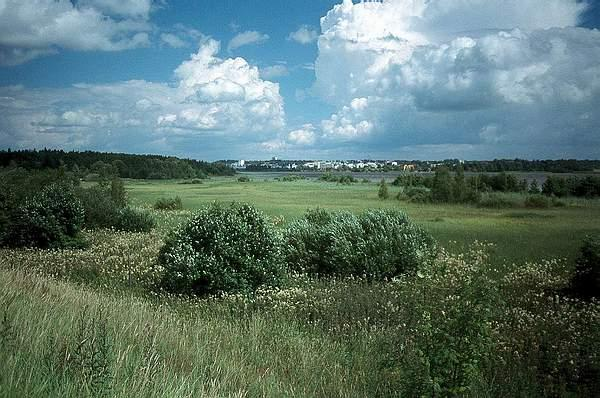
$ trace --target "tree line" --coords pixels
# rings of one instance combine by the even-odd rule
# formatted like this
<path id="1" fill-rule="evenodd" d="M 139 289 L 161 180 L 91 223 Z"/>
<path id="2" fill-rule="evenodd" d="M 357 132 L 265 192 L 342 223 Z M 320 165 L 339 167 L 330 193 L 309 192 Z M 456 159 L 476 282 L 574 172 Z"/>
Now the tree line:
<path id="1" fill-rule="evenodd" d="M 587 160 L 569 159 L 547 160 L 504 159 L 497 159 L 488 161 L 465 161 L 461 166 L 464 171 L 473 172 L 513 172 L 517 171 L 530 172 L 536 171 L 558 173 L 583 172 L 588 172 L 600 170 L 600 160 Z M 455 169 L 459 166 L 454 166 Z"/>
<path id="2" fill-rule="evenodd" d="M 405 174 L 398 176 L 391 185 L 403 187 L 403 194 L 416 201 L 429 201 L 445 203 L 479 203 L 483 193 L 500 192 L 506 193 L 510 192 L 537 195 L 543 194 L 550 197 L 563 197 L 570 196 L 592 198 L 600 197 L 600 176 L 571 177 L 549 176 L 541 186 L 536 180 L 529 182 L 525 179 L 521 179 L 513 174 L 502 172 L 494 175 L 486 174 L 477 174 L 466 177 L 461 166 L 453 174 L 448 167 L 438 167 L 434 175 Z"/>
<path id="3" fill-rule="evenodd" d="M 79 152 L 75 151 L 66 152 L 62 150 L 27 150 L 13 151 L 9 150 L 0 151 L 0 167 L 11 168 L 19 167 L 29 170 L 39 170 L 65 168 L 80 176 L 89 176 L 103 178 L 114 176 L 122 178 L 145 179 L 198 178 L 204 178 L 209 175 L 233 175 L 235 171 L 221 163 L 212 163 L 190 159 L 183 159 L 158 155 L 143 155 L 116 153 L 106 153 L 90 151 Z"/>

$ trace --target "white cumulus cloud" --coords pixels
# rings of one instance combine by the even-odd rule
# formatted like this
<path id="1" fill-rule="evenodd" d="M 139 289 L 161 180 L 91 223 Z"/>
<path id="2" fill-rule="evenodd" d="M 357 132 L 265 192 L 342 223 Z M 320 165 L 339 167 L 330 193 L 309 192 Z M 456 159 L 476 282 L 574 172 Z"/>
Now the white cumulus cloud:
<path id="1" fill-rule="evenodd" d="M 291 131 L 288 135 L 288 141 L 296 145 L 311 145 L 315 143 L 316 136 L 315 131 L 315 127 L 311 124 L 305 124 L 299 129 Z"/>
<path id="2" fill-rule="evenodd" d="M 137 17 L 147 19 L 152 9 L 153 4 L 152 0 L 79 0 L 78 4 L 83 7 L 91 7 L 101 11 L 108 15 L 116 15 L 128 17 Z"/>
<path id="3" fill-rule="evenodd" d="M 60 147 L 70 149 L 127 150 L 147 152 L 168 150 L 188 156 L 214 156 L 215 146 L 229 145 L 230 149 L 253 142 L 257 145 L 280 134 L 285 125 L 285 114 L 278 84 L 261 79 L 258 68 L 249 64 L 242 58 L 218 58 L 219 42 L 206 38 L 196 53 L 175 70 L 176 84 L 156 83 L 139 80 L 127 81 L 108 84 L 79 84 L 64 88 L 48 88 L 28 89 L 20 86 L 0 88 L 0 146 L 18 148 Z"/>
<path id="4" fill-rule="evenodd" d="M 561 149 L 578 145 L 583 153 L 592 154 L 591 146 L 599 141 L 596 132 L 600 124 L 600 115 L 592 110 L 600 108 L 600 31 L 576 27 L 586 4 L 573 0 L 392 0 L 356 3 L 346 0 L 328 12 L 321 22 L 322 33 L 318 40 L 319 55 L 315 63 L 315 91 L 339 110 L 328 119 L 322 121 L 320 134 L 332 140 L 361 142 L 372 150 L 400 150 L 405 147 L 442 145 L 446 148 L 470 149 L 473 156 L 512 156 L 523 154 L 561 157 Z"/>
<path id="5" fill-rule="evenodd" d="M 151 29 L 148 19 L 151 4 L 149 0 L 133 0 L 116 2 L 112 0 L 92 0 L 73 3 L 68 0 L 36 0 L 32 1 L 4 0 L 0 6 L 0 65 L 13 65 L 25 62 L 37 57 L 54 53 L 61 49 L 115 51 L 149 45 L 149 33 Z"/>

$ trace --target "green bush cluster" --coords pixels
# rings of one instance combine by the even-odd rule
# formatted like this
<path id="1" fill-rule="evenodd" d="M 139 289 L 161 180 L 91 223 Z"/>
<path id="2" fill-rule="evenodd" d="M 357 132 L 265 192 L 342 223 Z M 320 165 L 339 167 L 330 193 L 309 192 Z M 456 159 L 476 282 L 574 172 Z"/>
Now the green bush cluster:
<path id="1" fill-rule="evenodd" d="M 203 184 L 203 181 L 199 179 L 192 179 L 190 180 L 186 180 L 179 183 L 179 184 L 186 185 L 194 185 Z"/>
<path id="2" fill-rule="evenodd" d="M 516 199 L 501 194 L 495 193 L 484 194 L 480 199 L 477 204 L 478 207 L 487 208 L 496 208 L 494 209 L 511 208 L 520 207 L 520 205 Z"/>
<path id="3" fill-rule="evenodd" d="M 357 181 L 352 175 L 336 175 L 330 172 L 326 172 L 318 179 L 322 181 L 333 182 L 335 182 L 341 184 L 348 185 L 354 183 L 358 182 Z"/>
<path id="4" fill-rule="evenodd" d="M 181 198 L 177 196 L 173 198 L 160 198 L 154 203 L 153 208 L 156 210 L 179 210 L 183 209 Z"/>
<path id="5" fill-rule="evenodd" d="M 542 187 L 542 192 L 546 195 L 560 197 L 571 196 L 592 198 L 596 198 L 600 196 L 600 176 L 591 176 L 581 177 L 573 176 L 567 177 L 549 176 L 545 181 Z"/>
<path id="6" fill-rule="evenodd" d="M 592 298 L 600 298 L 600 236 L 588 236 L 585 240 L 581 248 L 579 256 L 576 262 L 576 269 L 575 274 L 571 280 L 569 289 L 571 294 L 577 297 L 588 300 Z"/>
<path id="7" fill-rule="evenodd" d="M 251 291 L 263 284 L 278 284 L 282 274 L 282 268 L 278 238 L 272 226 L 264 215 L 253 207 L 243 204 L 232 204 L 228 206 L 214 203 L 196 212 L 184 226 L 170 234 L 160 252 L 158 262 L 163 269 L 163 275 L 161 285 L 165 290 L 179 294 L 214 294 L 224 292 L 242 292 Z"/>
<path id="8" fill-rule="evenodd" d="M 411 187 L 404 192 L 404 196 L 408 199 L 409 202 L 418 203 L 428 203 L 432 201 L 430 192 L 427 188 L 421 187 Z"/>
<path id="9" fill-rule="evenodd" d="M 134 209 L 129 207 L 125 207 L 118 210 L 116 217 L 112 223 L 111 227 L 118 231 L 135 232 L 149 232 L 157 225 L 151 214 L 146 211 Z"/>
<path id="10" fill-rule="evenodd" d="M 291 182 L 300 180 L 304 180 L 307 178 L 304 176 L 293 174 L 289 174 L 291 175 L 287 175 L 281 178 L 281 181 L 286 182 Z"/>
<path id="11" fill-rule="evenodd" d="M 543 208 L 541 209 L 549 208 L 552 204 L 552 203 L 549 198 L 540 194 L 532 194 L 534 195 L 530 195 L 526 198 L 524 203 L 525 207 L 530 208 Z"/>
<path id="12" fill-rule="evenodd" d="M 148 232 L 155 226 L 155 222 L 151 215 L 145 211 L 135 210 L 127 207 L 127 202 L 125 190 L 120 179 L 113 179 L 109 186 L 105 183 L 92 186 L 88 188 L 80 188 L 76 191 L 77 195 L 81 202 L 84 210 L 84 226 L 89 229 L 110 228 L 122 231 L 139 232 Z"/>
<path id="13" fill-rule="evenodd" d="M 238 178 L 238 182 L 244 183 L 249 182 L 252 180 L 247 176 L 241 176 Z"/>
<path id="14" fill-rule="evenodd" d="M 12 247 L 62 248 L 72 246 L 81 246 L 82 242 L 77 236 L 83 225 L 84 219 L 84 211 L 81 203 L 75 195 L 71 186 L 64 184 L 52 184 L 42 189 L 42 191 L 29 199 L 12 211 L 8 219 L 8 226 L 2 240 L 3 245 Z"/>
<path id="15" fill-rule="evenodd" d="M 379 184 L 378 195 L 379 199 L 385 200 L 389 198 L 389 191 L 387 185 L 387 184 L 384 178 L 382 178 Z"/>
<path id="16" fill-rule="evenodd" d="M 391 210 L 371 210 L 357 216 L 348 212 L 329 212 L 319 209 L 308 212 L 304 218 L 293 223 L 285 230 L 283 250 L 288 268 L 294 271 L 320 275 L 351 276 L 365 276 L 370 279 L 379 279 L 392 278 L 402 274 L 417 271 L 420 267 L 434 258 L 436 253 L 436 246 L 432 237 L 419 227 L 412 223 L 404 213 Z"/>

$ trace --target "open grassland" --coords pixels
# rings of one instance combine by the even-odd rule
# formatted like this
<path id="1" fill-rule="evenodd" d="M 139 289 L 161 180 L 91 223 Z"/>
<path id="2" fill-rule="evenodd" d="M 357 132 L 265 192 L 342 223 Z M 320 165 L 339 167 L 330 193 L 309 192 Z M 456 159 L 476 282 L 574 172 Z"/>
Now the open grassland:
<path id="1" fill-rule="evenodd" d="M 377 184 L 369 183 L 348 185 L 311 181 L 253 181 L 242 184 L 234 178 L 217 178 L 198 184 L 181 184 L 177 181 L 126 182 L 132 204 L 149 208 L 158 198 L 180 196 L 185 209 L 176 211 L 150 211 L 159 226 L 150 233 L 117 232 L 112 230 L 84 231 L 82 238 L 90 244 L 86 250 L 0 249 L 0 397 L 396 397 L 400 396 L 539 397 L 597 396 L 600 385 L 600 305 L 597 301 L 585 302 L 563 295 L 572 274 L 574 257 L 584 235 L 599 231 L 600 205 L 588 200 L 569 201 L 566 207 L 541 210 L 521 209 L 491 210 L 462 205 L 415 204 L 377 198 Z M 392 281 L 372 281 L 361 278 L 315 278 L 290 272 L 277 287 L 263 287 L 253 294 L 229 294 L 199 298 L 186 298 L 166 294 L 157 288 L 162 273 L 155 260 L 168 232 L 202 206 L 215 200 L 249 202 L 265 211 L 274 225 L 283 227 L 313 207 L 359 212 L 368 208 L 400 208 L 448 247 L 415 275 L 404 275 Z"/>
<path id="2" fill-rule="evenodd" d="M 495 261 L 517 262 L 526 260 L 565 257 L 572 261 L 582 240 L 586 235 L 600 232 L 600 202 L 592 200 L 569 200 L 566 207 L 547 209 L 486 209 L 468 205 L 450 204 L 417 204 L 393 199 L 398 189 L 390 186 L 390 199 L 382 201 L 377 196 L 377 185 L 373 183 L 358 183 L 347 185 L 310 180 L 304 180 L 291 182 L 254 180 L 242 184 L 232 177 L 207 180 L 202 184 L 181 184 L 177 181 L 127 181 L 127 188 L 133 203 L 140 206 L 153 204 L 158 198 L 180 196 L 185 209 L 193 210 L 213 201 L 237 201 L 251 203 L 273 217 L 280 218 L 282 225 L 300 217 L 307 209 L 316 207 L 359 212 L 369 208 L 391 208 L 403 210 L 414 220 L 434 235 L 443 245 L 452 250 L 461 251 L 475 240 L 493 242 L 496 246 Z"/>

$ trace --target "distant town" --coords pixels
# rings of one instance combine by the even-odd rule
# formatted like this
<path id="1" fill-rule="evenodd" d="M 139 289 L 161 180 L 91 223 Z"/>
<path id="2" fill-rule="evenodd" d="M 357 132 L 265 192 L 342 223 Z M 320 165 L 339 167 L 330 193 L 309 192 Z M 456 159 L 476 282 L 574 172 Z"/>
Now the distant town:
<path id="1" fill-rule="evenodd" d="M 365 172 L 373 171 L 380 172 L 392 171 L 409 172 L 431 172 L 442 166 L 454 171 L 460 168 L 465 171 L 476 172 L 488 172 L 517 171 L 526 172 L 541 171 L 557 173 L 582 172 L 589 172 L 596 173 L 600 172 L 600 160 L 557 159 L 553 160 L 500 159 L 488 160 L 470 160 L 456 159 L 434 160 L 374 160 L 370 159 L 354 160 L 289 160 L 273 157 L 269 160 L 221 160 L 214 163 L 222 164 L 229 168 L 239 171 L 286 172 L 303 171 L 342 171 Z"/>
<path id="2" fill-rule="evenodd" d="M 224 160 L 223 163 L 232 168 L 237 170 L 256 171 L 300 171 L 313 170 L 330 171 L 334 170 L 345 171 L 430 171 L 440 166 L 444 165 L 454 167 L 465 162 L 456 159 L 439 162 L 423 161 L 389 160 L 285 160 L 274 157 L 270 160 Z"/>

